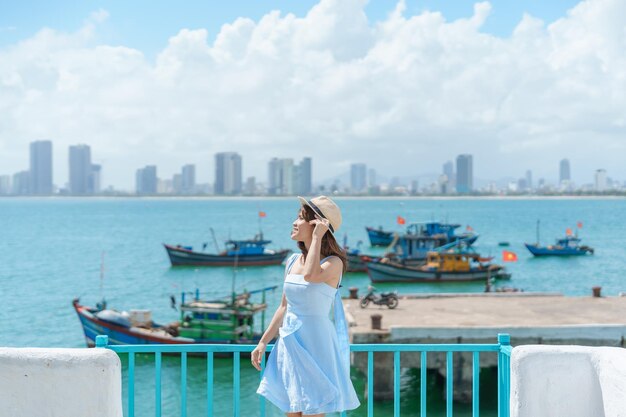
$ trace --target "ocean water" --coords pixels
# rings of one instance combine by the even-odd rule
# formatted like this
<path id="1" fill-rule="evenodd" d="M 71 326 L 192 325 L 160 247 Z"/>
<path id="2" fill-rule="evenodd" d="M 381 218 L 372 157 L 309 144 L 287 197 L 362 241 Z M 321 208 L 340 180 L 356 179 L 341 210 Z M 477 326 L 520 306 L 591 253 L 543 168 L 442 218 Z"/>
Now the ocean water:
<path id="1" fill-rule="evenodd" d="M 110 307 L 121 310 L 136 308 L 152 310 L 154 321 L 167 322 L 177 319 L 177 313 L 170 308 L 169 296 L 199 288 L 207 297 L 228 295 L 232 284 L 239 290 L 282 284 L 283 266 L 241 268 L 234 274 L 232 268 L 171 268 L 162 243 L 214 247 L 210 229 L 214 228 L 220 247 L 226 238 L 250 238 L 261 228 L 274 247 L 297 249 L 289 237 L 291 225 L 300 206 L 295 198 L 275 199 L 204 199 L 72 198 L 28 199 L 0 198 L 0 274 L 2 301 L 0 312 L 0 346 L 81 347 L 85 345 L 81 328 L 70 301 L 77 296 L 87 305 L 93 305 L 105 295 Z M 500 241 L 508 241 L 520 260 L 506 265 L 513 278 L 504 285 L 521 288 L 526 291 L 555 291 L 570 295 L 589 295 L 592 286 L 599 285 L 606 296 L 626 292 L 624 237 L 626 233 L 626 199 L 362 199 L 336 198 L 343 212 L 344 222 L 337 236 L 352 246 L 363 240 L 363 252 L 380 253 L 367 247 L 366 225 L 401 230 L 395 221 L 398 214 L 410 221 L 442 220 L 471 226 L 480 236 L 475 246 L 482 254 L 494 256 L 501 261 Z M 539 218 L 541 222 L 541 241 L 548 244 L 581 221 L 584 225 L 578 232 L 584 243 L 595 248 L 595 256 L 534 259 L 522 244 L 536 241 L 536 223 Z M 481 292 L 483 283 L 451 283 L 447 284 L 377 284 L 381 291 L 396 289 L 401 293 L 432 292 Z M 138 389 L 138 415 L 152 415 L 151 357 L 138 360 Z M 190 416 L 202 414 L 204 369 L 202 359 L 190 359 Z M 177 406 L 177 358 L 168 358 L 164 363 L 164 409 L 174 411 Z M 217 360 L 216 381 L 225 383 L 216 387 L 216 398 L 225 398 L 218 404 L 228 416 L 232 361 Z M 242 360 L 242 406 L 253 410 L 258 404 L 254 391 L 258 375 Z M 414 379 L 408 369 L 403 376 L 403 416 L 417 411 L 413 394 Z M 354 285 L 364 292 L 370 282 L 366 274 L 348 274 L 344 279 L 343 292 Z M 271 311 L 278 305 L 281 287 L 267 296 Z M 101 255 L 105 260 L 104 281 L 100 280 Z M 261 210 L 268 214 L 259 225 L 257 212 Z M 385 410 L 390 404 L 378 404 L 377 409 Z M 362 388 L 363 380 L 357 376 L 355 383 Z"/>

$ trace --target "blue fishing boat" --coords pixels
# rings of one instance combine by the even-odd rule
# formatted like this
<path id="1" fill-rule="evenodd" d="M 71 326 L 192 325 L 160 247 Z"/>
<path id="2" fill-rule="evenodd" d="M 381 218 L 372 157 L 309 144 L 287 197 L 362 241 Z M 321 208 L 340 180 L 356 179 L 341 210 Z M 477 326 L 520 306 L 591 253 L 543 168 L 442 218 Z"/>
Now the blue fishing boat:
<path id="1" fill-rule="evenodd" d="M 206 244 L 203 245 L 203 251 L 194 251 L 192 247 L 188 246 L 164 244 L 172 266 L 192 265 L 195 266 L 250 266 L 273 265 L 280 265 L 290 253 L 290 250 L 286 249 L 276 251 L 266 248 L 272 241 L 263 239 L 263 234 L 258 234 L 254 239 L 242 240 L 229 240 L 225 242 L 226 249 L 216 254 L 204 252 Z"/>
<path id="2" fill-rule="evenodd" d="M 542 246 L 537 243 L 531 244 L 525 243 L 526 248 L 535 256 L 578 256 L 590 254 L 594 254 L 594 249 L 585 245 L 580 245 L 581 239 L 574 236 L 565 236 L 564 238 L 556 239 L 555 245 Z"/>
<path id="3" fill-rule="evenodd" d="M 365 227 L 370 241 L 371 246 L 389 246 L 393 242 L 394 236 L 394 232 L 384 231 L 381 226 L 377 229 L 370 227 Z"/>
<path id="4" fill-rule="evenodd" d="M 531 244 L 525 243 L 526 248 L 535 256 L 580 256 L 590 254 L 590 255 L 594 254 L 594 249 L 588 246 L 580 244 L 581 240 L 577 235 L 573 236 L 569 228 L 565 237 L 556 239 L 555 245 L 542 246 L 540 245 L 539 234 L 539 221 L 537 221 L 537 243 Z"/>
<path id="5" fill-rule="evenodd" d="M 197 290 L 192 300 L 185 301 L 185 293 L 181 295 L 180 319 L 167 324 L 159 324 L 152 321 L 151 310 L 139 310 L 121 311 L 110 309 L 104 300 L 93 307 L 81 305 L 78 298 L 73 300 L 72 304 L 82 326 L 87 346 L 94 347 L 96 335 L 108 335 L 110 344 L 123 345 L 152 344 L 177 344 L 216 343 L 243 344 L 256 343 L 262 334 L 254 330 L 255 315 L 262 313 L 261 329 L 264 329 L 264 312 L 267 307 L 265 300 L 265 292 L 277 288 L 277 285 L 257 290 L 211 300 L 200 300 Z M 256 293 L 263 293 L 263 300 L 259 303 L 252 303 L 250 297 Z M 176 301 L 172 299 L 174 308 Z"/>
<path id="6" fill-rule="evenodd" d="M 455 231 L 462 225 L 458 224 L 452 224 L 437 222 L 423 222 L 419 223 L 413 223 L 408 226 L 406 234 L 413 236 L 420 236 L 445 239 L 443 244 L 452 243 L 456 241 L 463 240 L 465 245 L 470 246 L 478 239 L 479 235 L 472 231 L 468 231 L 460 234 L 456 234 Z"/>
<path id="7" fill-rule="evenodd" d="M 458 224 L 450 224 L 438 222 L 422 222 L 420 223 L 412 223 L 407 226 L 405 234 L 397 235 L 401 238 L 407 235 L 430 238 L 442 238 L 442 245 L 454 242 L 460 240 L 464 240 L 470 246 L 478 239 L 479 235 L 471 231 L 459 234 L 454 233 L 461 226 Z M 388 246 L 392 245 L 396 233 L 389 231 L 384 231 L 381 226 L 378 230 L 367 226 L 366 230 L 372 246 Z"/>

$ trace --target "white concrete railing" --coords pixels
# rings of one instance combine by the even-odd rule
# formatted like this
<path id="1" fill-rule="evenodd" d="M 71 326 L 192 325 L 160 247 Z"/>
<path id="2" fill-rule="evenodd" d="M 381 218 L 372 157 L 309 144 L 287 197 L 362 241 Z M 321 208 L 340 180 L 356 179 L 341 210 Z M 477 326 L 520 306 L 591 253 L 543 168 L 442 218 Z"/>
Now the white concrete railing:
<path id="1" fill-rule="evenodd" d="M 43 416 L 76 417 L 122 417 L 121 367 L 119 358 L 116 353 L 106 349 L 53 349 L 31 348 L 0 348 L 0 417 L 39 417 Z"/>
<path id="2" fill-rule="evenodd" d="M 626 349 L 609 347 L 558 346 L 541 345 L 525 345 L 513 349 L 511 359 L 511 417 L 626 417 Z"/>

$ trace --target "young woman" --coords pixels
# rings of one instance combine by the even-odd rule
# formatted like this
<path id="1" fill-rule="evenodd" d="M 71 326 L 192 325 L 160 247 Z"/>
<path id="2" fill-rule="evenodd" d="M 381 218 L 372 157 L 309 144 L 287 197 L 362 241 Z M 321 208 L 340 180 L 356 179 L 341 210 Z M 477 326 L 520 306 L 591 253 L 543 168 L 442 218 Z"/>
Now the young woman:
<path id="1" fill-rule="evenodd" d="M 264 396 L 282 410 L 289 417 L 312 416 L 323 416 L 328 413 L 354 409 L 360 405 L 350 379 L 350 357 L 347 327 L 338 288 L 347 266 L 346 256 L 332 235 L 340 228 L 342 217 L 338 207 L 329 197 L 321 196 L 309 200 L 299 197 L 301 204 L 297 219 L 293 223 L 291 239 L 297 241 L 300 252 L 291 256 L 287 262 L 282 300 L 271 322 L 251 356 L 252 365 L 259 370 L 267 345 L 276 335 L 280 336 L 271 352 L 257 393 Z M 333 309 L 334 322 L 329 318 Z"/>

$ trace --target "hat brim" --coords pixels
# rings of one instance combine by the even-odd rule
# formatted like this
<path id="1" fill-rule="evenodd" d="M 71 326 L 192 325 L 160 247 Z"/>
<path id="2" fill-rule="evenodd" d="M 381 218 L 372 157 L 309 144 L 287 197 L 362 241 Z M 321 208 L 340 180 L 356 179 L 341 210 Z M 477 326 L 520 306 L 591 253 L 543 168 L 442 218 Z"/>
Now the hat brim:
<path id="1" fill-rule="evenodd" d="M 306 205 L 307 206 L 312 209 L 312 210 L 316 215 L 320 215 L 318 213 L 318 209 L 312 207 L 308 200 L 306 198 L 299 196 L 297 196 L 302 206 Z M 329 228 L 328 231 L 329 232 L 334 235 L 334 231 Z M 325 218 L 323 215 L 320 217 Z"/>

